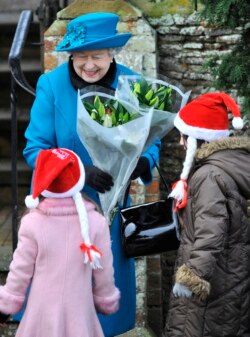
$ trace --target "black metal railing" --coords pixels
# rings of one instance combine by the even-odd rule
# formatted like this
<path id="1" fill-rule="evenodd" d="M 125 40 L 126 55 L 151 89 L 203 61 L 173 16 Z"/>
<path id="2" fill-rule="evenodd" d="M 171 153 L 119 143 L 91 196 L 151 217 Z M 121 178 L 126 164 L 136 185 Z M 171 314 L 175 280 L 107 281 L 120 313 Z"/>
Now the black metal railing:
<path id="1" fill-rule="evenodd" d="M 21 12 L 12 44 L 9 55 L 9 64 L 11 75 L 10 102 L 11 116 L 11 186 L 12 208 L 12 247 L 14 252 L 17 245 L 18 212 L 18 181 L 17 158 L 18 131 L 17 104 L 17 87 L 20 87 L 31 95 L 35 96 L 35 90 L 27 81 L 21 68 L 21 60 L 23 51 L 31 24 L 33 20 L 33 12 L 30 10 L 25 10 Z M 41 0 L 39 6 L 36 11 L 36 14 L 39 20 L 40 26 L 40 33 L 44 31 L 56 18 L 57 12 L 68 5 L 68 0 Z M 40 41 L 37 45 L 41 45 Z"/>
<path id="2" fill-rule="evenodd" d="M 21 13 L 16 30 L 10 51 L 9 56 L 9 63 L 11 75 L 10 101 L 11 117 L 11 186 L 12 208 L 12 247 L 14 252 L 17 245 L 17 236 L 18 214 L 18 182 L 17 159 L 17 146 L 18 142 L 17 123 L 17 86 L 19 86 L 26 91 L 32 95 L 35 95 L 35 91 L 30 85 L 27 81 L 22 71 L 21 66 L 21 60 L 22 56 L 23 48 L 25 44 L 31 23 L 33 19 L 33 12 L 29 10 L 25 10 L 21 12 Z"/>

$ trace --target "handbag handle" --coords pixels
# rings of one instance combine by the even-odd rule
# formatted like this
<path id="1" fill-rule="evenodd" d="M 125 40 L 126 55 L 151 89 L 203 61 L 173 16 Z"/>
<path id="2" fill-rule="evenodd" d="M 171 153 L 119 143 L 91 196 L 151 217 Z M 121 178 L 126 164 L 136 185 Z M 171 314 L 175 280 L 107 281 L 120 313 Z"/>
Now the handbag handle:
<path id="1" fill-rule="evenodd" d="M 158 165 L 154 159 L 155 158 L 152 158 L 156 168 L 157 168 L 159 175 L 166 189 L 166 192 L 169 193 L 171 192 L 171 188 L 170 187 L 167 183 L 163 176 L 161 171 Z"/>
<path id="2" fill-rule="evenodd" d="M 171 192 L 171 190 L 169 186 L 164 178 L 160 169 L 154 158 L 152 158 L 153 161 L 156 168 L 163 183 L 166 189 L 166 192 L 169 193 Z M 130 188 L 131 183 L 129 183 L 126 190 L 124 197 L 123 206 L 123 208 L 126 207 L 127 202 Z"/>

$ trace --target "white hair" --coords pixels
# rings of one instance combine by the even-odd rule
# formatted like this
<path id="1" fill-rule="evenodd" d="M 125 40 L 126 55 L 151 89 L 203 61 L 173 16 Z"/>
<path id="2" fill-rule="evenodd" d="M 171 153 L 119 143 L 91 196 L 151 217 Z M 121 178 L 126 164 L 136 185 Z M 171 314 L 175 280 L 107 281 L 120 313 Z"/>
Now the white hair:
<path id="1" fill-rule="evenodd" d="M 122 47 L 119 47 L 115 48 L 108 48 L 108 50 L 110 54 L 110 56 L 115 57 L 115 55 L 117 55 L 122 49 Z"/>

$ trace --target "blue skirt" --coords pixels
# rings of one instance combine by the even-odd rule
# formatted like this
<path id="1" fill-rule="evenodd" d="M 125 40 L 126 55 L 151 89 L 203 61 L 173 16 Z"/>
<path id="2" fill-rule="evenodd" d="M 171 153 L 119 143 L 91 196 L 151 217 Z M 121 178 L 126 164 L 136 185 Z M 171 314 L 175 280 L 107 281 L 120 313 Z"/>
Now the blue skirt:
<path id="1" fill-rule="evenodd" d="M 112 315 L 106 316 L 99 314 L 98 316 L 102 327 L 104 332 L 105 337 L 112 337 L 121 334 L 134 328 L 135 324 L 136 310 L 136 291 L 135 268 L 135 262 L 133 258 L 126 258 L 123 252 L 121 238 L 121 232 L 120 228 L 119 215 L 117 215 L 114 220 L 111 227 L 111 231 L 112 249 L 114 261 L 115 283 L 119 289 L 121 293 L 120 308 L 116 313 Z"/>

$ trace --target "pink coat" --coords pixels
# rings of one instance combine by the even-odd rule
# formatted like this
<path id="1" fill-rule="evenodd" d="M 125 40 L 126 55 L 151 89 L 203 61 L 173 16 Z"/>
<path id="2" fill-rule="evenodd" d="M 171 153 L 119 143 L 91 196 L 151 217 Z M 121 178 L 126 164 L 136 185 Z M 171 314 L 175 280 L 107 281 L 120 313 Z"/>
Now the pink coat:
<path id="1" fill-rule="evenodd" d="M 105 314 L 113 313 L 118 310 L 120 296 L 119 291 L 114 285 L 113 262 L 109 229 L 104 217 L 95 210 L 95 206 L 88 201 L 84 201 L 89 217 L 90 237 L 91 241 L 103 254 L 101 261 L 103 269 L 92 270 L 89 264 L 84 264 L 84 258 L 79 246 L 82 241 L 77 213 L 72 197 L 63 199 L 44 199 L 36 209 L 32 210 L 22 218 L 21 225 L 19 231 L 18 246 L 14 254 L 5 286 L 0 286 L 0 312 L 13 314 L 19 311 L 24 301 L 27 288 L 32 280 L 27 306 L 15 337 L 104 337 L 97 315 L 96 310 Z"/>

